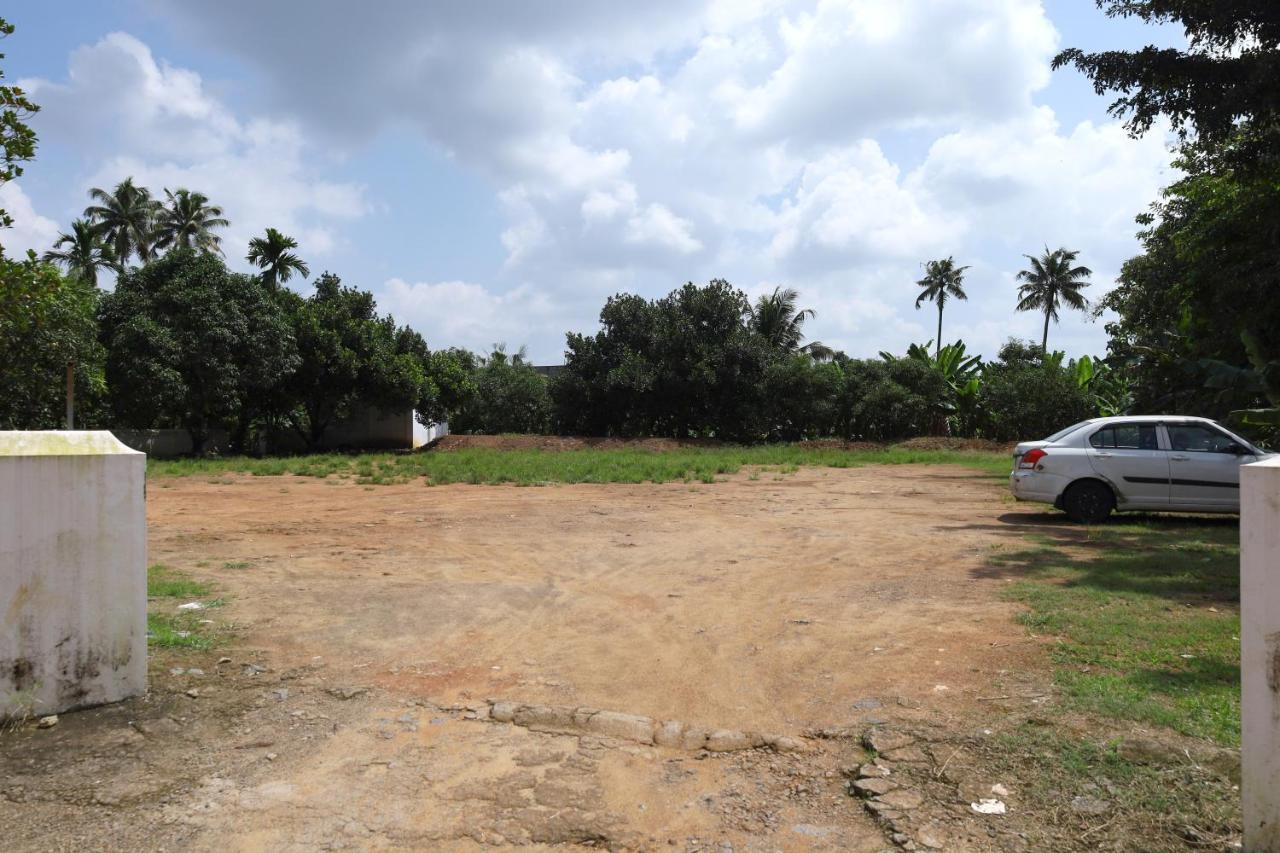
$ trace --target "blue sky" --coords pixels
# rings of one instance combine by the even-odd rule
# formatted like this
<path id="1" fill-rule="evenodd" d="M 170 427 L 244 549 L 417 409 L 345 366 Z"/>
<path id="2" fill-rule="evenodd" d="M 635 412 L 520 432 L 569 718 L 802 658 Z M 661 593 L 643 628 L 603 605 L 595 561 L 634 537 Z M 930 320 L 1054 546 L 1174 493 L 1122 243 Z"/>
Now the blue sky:
<path id="1" fill-rule="evenodd" d="M 84 205 L 85 191 L 131 174 L 154 188 L 188 186 L 213 196 L 234 223 L 225 235 L 228 263 L 243 267 L 244 241 L 269 225 L 295 235 L 314 270 L 328 269 L 377 294 L 381 307 L 424 332 L 432 346 L 526 345 L 537 362 L 559 362 L 565 330 L 591 330 L 603 298 L 622 289 L 656 297 L 686 281 L 725 277 L 752 294 L 789 284 L 817 311 L 811 336 L 860 356 L 932 338 L 935 316 L 912 306 L 922 261 L 951 254 L 969 266 L 969 301 L 949 307 L 945 334 L 990 353 L 1009 335 L 1038 335 L 1037 318 L 1012 313 L 1014 278 L 1023 253 L 1066 243 L 1096 270 L 1094 296 L 1105 290 L 1134 248 L 1132 220 L 1170 179 L 1165 137 L 1127 138 L 1082 76 L 1047 70 L 1055 50 L 1182 43 L 1180 31 L 1110 19 L 1082 0 L 849 0 L 520 4 L 492 0 L 436 7 L 394 0 L 354 14 L 340 1 L 192 4 L 172 0 L 19 4 L 4 14 L 19 30 L 4 45 L 6 76 L 26 84 L 44 109 L 34 122 L 42 144 L 24 179 L 1 192 L 18 225 L 2 238 L 6 249 L 45 248 Z M 1075 353 L 1104 349 L 1102 323 L 1072 315 L 1051 331 L 1051 344 Z"/>

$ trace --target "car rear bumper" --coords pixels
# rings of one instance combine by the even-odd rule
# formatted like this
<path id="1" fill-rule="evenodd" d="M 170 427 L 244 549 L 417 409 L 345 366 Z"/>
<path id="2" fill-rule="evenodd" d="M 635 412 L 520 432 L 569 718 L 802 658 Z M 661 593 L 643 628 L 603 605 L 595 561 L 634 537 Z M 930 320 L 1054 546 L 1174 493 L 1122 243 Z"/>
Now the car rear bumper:
<path id="1" fill-rule="evenodd" d="M 1065 478 L 1051 473 L 1033 470 L 1014 470 L 1010 475 L 1010 491 L 1017 500 L 1056 504 L 1066 484 Z"/>

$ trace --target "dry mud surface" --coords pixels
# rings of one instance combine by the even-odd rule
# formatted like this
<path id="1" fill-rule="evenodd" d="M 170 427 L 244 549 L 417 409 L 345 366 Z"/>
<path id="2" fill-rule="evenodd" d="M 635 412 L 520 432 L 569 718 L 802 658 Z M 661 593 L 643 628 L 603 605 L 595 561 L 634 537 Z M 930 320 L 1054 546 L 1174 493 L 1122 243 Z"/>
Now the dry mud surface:
<path id="1" fill-rule="evenodd" d="M 999 483 L 968 470 L 938 465 L 850 469 L 803 469 L 787 477 L 739 475 L 715 484 L 428 487 L 421 482 L 375 487 L 291 477 L 152 480 L 148 485 L 149 558 L 211 583 L 228 604 L 208 614 L 221 641 L 211 652 L 153 653 L 150 694 L 122 705 L 65 714 L 54 729 L 23 727 L 0 736 L 0 820 L 7 849 L 313 850 L 318 849 L 482 849 L 497 845 L 696 850 L 880 850 L 893 847 L 892 832 L 848 792 L 867 756 L 858 732 L 981 727 L 993 696 L 1036 695 L 1049 677 L 1042 648 L 1014 621 L 1015 607 L 999 597 L 1005 579 L 984 570 L 992 548 L 1016 547 L 1045 517 L 1008 504 Z M 757 748 L 726 752 L 652 745 L 625 732 L 556 730 L 489 720 L 491 700 L 574 709 L 606 709 L 703 730 L 791 737 L 802 751 Z M 1019 835 L 954 803 L 939 823 L 913 824 L 909 790 L 881 810 L 922 849 L 935 840 L 950 850 L 1025 849 Z M 926 739 L 899 748 L 902 766 L 936 767 Z"/>

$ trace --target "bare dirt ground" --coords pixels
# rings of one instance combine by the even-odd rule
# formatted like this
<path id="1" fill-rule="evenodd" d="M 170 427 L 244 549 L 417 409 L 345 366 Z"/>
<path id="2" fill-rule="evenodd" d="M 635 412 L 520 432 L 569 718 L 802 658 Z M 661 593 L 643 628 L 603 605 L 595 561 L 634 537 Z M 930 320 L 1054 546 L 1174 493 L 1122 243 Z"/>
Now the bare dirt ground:
<path id="1" fill-rule="evenodd" d="M 913 790 L 880 808 L 888 830 L 847 789 L 868 754 L 853 733 L 867 729 L 976 731 L 994 714 L 990 700 L 1040 696 L 1049 677 L 1045 654 L 998 593 L 1006 580 L 983 569 L 993 548 L 1018 546 L 1040 516 L 1007 503 L 998 483 L 960 467 L 898 466 L 737 476 L 716 484 L 428 487 L 421 482 L 375 487 L 289 477 L 152 480 L 148 486 L 150 559 L 212 583 L 227 606 L 207 612 L 220 643 L 210 652 L 153 652 L 149 695 L 117 706 L 64 714 L 55 728 L 21 727 L 0 737 L 0 817 L 5 849 L 420 849 L 467 850 L 506 844 L 690 850 L 881 850 L 899 843 L 952 850 L 1027 849 L 1018 823 L 975 816 L 962 801 L 914 818 Z M 803 743 L 803 752 L 679 750 L 616 738 L 493 722 L 487 700 L 605 709 L 704 727 L 785 735 Z M 948 756 L 925 739 L 881 746 L 899 767 L 935 770 Z"/>

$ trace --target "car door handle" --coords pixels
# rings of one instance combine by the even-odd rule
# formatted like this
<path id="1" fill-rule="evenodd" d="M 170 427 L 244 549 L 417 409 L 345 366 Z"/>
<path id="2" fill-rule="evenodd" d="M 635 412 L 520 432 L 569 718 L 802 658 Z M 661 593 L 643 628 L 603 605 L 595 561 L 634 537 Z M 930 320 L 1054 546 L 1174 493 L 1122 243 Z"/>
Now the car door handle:
<path id="1" fill-rule="evenodd" d="M 1189 457 L 1182 455 L 1172 455 L 1168 458 L 1173 461 L 1186 461 Z"/>
<path id="2" fill-rule="evenodd" d="M 1108 452 L 1099 452 L 1094 455 L 1098 458 L 1112 458 L 1113 454 Z"/>

